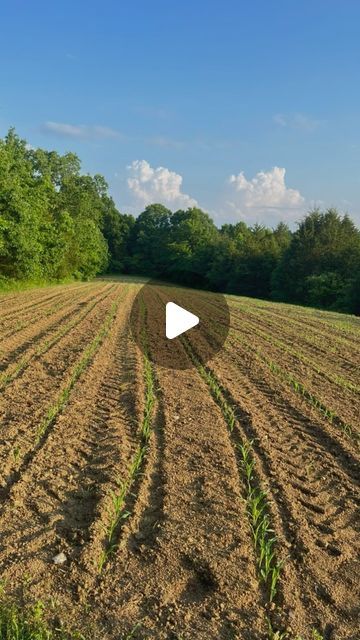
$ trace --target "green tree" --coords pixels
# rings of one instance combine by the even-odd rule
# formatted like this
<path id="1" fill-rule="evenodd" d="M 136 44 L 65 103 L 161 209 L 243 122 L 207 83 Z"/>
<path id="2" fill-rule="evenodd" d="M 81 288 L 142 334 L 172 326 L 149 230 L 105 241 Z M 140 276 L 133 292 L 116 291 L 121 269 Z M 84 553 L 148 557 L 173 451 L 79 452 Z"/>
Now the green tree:
<path id="1" fill-rule="evenodd" d="M 286 225 L 280 223 L 274 231 L 258 224 L 249 228 L 243 221 L 235 225 L 225 225 L 221 230 L 221 235 L 226 237 L 231 244 L 231 262 L 223 265 L 222 269 L 229 273 L 227 290 L 238 294 L 263 298 L 269 298 L 271 289 L 271 275 L 290 241 L 291 233 Z"/>
<path id="2" fill-rule="evenodd" d="M 273 275 L 272 281 L 273 297 L 279 299 L 300 303 L 341 308 L 344 302 L 349 286 L 358 267 L 360 251 L 360 233 L 351 220 L 347 215 L 342 217 L 334 208 L 323 212 L 317 209 L 308 214 L 300 224 Z"/>
<path id="3" fill-rule="evenodd" d="M 124 273 L 128 272 L 131 267 L 131 244 L 135 222 L 134 216 L 119 213 L 114 204 L 112 198 L 106 198 L 104 203 L 105 205 L 105 210 L 103 232 L 105 238 L 108 244 L 110 258 L 108 268 L 108 272 Z"/>
<path id="4" fill-rule="evenodd" d="M 212 248 L 218 237 L 218 231 L 214 223 L 208 215 L 198 208 L 189 208 L 187 211 L 179 210 L 172 215 L 171 220 L 171 229 L 168 244 L 168 253 L 170 257 L 168 275 L 177 281 L 194 286 L 202 286 L 207 285 L 208 281 L 207 275 L 209 268 L 209 261 L 213 252 Z"/>
<path id="5" fill-rule="evenodd" d="M 73 222 L 73 232 L 69 237 L 69 248 L 71 255 L 72 275 L 78 278 L 89 278 L 106 269 L 109 257 L 107 244 L 102 232 L 105 209 L 104 201 L 107 187 L 105 180 L 100 176 L 86 176 L 70 175 L 65 177 L 60 186 L 56 211 L 56 216 L 65 211 L 69 214 Z"/>
<path id="6" fill-rule="evenodd" d="M 107 187 L 105 180 L 100 176 L 80 176 L 80 163 L 76 155 L 71 153 L 61 156 L 55 152 L 29 149 L 25 140 L 20 139 L 11 128 L 6 137 L 0 141 L 0 277 L 8 279 L 49 280 L 70 277 L 89 278 L 107 267 L 108 249 L 102 231 L 106 207 Z"/>
<path id="7" fill-rule="evenodd" d="M 133 227 L 130 242 L 132 253 L 131 265 L 132 271 L 146 275 L 157 277 L 162 277 L 167 275 L 168 269 L 167 267 L 169 259 L 168 250 L 168 242 L 170 227 L 171 211 L 160 204 L 154 204 L 146 207 L 144 211 L 137 218 Z"/>
<path id="8" fill-rule="evenodd" d="M 30 155 L 26 145 L 26 141 L 19 138 L 12 128 L 4 139 L 0 141 L 0 273 L 7 278 L 27 279 L 43 277 L 42 262 L 42 240 L 44 229 L 51 219 L 48 211 L 49 207 L 49 196 L 51 192 L 51 183 L 34 179 Z"/>

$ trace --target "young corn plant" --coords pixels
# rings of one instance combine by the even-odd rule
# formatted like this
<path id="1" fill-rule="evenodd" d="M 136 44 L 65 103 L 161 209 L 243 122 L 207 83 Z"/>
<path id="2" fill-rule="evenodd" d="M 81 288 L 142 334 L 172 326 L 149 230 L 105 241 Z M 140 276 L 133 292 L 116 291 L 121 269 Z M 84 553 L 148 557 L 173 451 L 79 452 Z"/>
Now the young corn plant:
<path id="1" fill-rule="evenodd" d="M 112 305 L 110 310 L 105 319 L 105 320 L 97 334 L 85 350 L 80 359 L 73 370 L 72 374 L 68 383 L 63 389 L 54 404 L 50 406 L 44 418 L 39 425 L 36 436 L 37 443 L 39 443 L 53 421 L 60 412 L 64 409 L 68 402 L 72 390 L 83 372 L 88 366 L 92 360 L 98 348 L 105 338 L 111 327 L 121 300 L 123 296 L 123 293 Z"/>
<path id="2" fill-rule="evenodd" d="M 114 553 L 118 547 L 118 533 L 123 521 L 127 519 L 131 514 L 126 508 L 127 499 L 129 492 L 142 468 L 143 461 L 147 451 L 147 447 L 140 445 L 134 455 L 129 468 L 126 481 L 118 481 L 118 491 L 110 491 L 110 505 L 108 509 L 108 520 L 107 524 L 104 528 L 105 536 L 105 545 L 98 562 L 98 567 L 99 573 L 101 573 L 107 561 Z"/>
<path id="3" fill-rule="evenodd" d="M 108 522 L 105 529 L 106 535 L 105 547 L 102 552 L 98 564 L 99 573 L 101 573 L 107 561 L 117 548 L 118 533 L 123 521 L 131 514 L 126 509 L 126 502 L 131 488 L 134 484 L 142 469 L 148 450 L 151 435 L 154 410 L 156 400 L 155 383 L 155 379 L 153 370 L 149 355 L 145 325 L 145 308 L 143 304 L 140 308 L 143 328 L 141 336 L 143 346 L 144 358 L 144 372 L 145 394 L 144 411 L 140 429 L 140 442 L 134 454 L 130 464 L 126 481 L 117 480 L 118 490 L 110 492 L 110 506 L 108 512 Z"/>
<path id="4" fill-rule="evenodd" d="M 124 636 L 123 640 L 132 640 L 135 636 L 136 631 L 141 627 L 141 623 L 137 623 L 130 632 L 125 636 Z"/>
<path id="5" fill-rule="evenodd" d="M 255 462 L 253 455 L 253 441 L 245 440 L 236 444 L 239 453 L 243 474 L 246 484 L 246 493 L 247 513 L 254 541 L 257 558 L 259 575 L 267 590 L 268 600 L 271 604 L 276 597 L 279 579 L 283 562 L 277 560 L 275 552 L 276 539 L 270 525 L 270 517 L 268 512 L 267 495 L 261 488 L 254 474 Z M 186 351 L 202 377 L 208 385 L 212 395 L 221 409 L 231 433 L 233 433 L 236 422 L 236 414 L 235 409 L 225 395 L 221 386 L 212 372 L 202 364 L 194 352 L 188 340 L 183 338 L 182 342 Z"/>
<path id="6" fill-rule="evenodd" d="M 277 587 L 280 577 L 283 562 L 276 559 L 275 549 L 276 539 L 271 528 L 269 515 L 267 511 L 267 493 L 261 489 L 253 477 L 253 472 L 255 464 L 251 454 L 252 444 L 248 441 L 238 445 L 242 465 L 247 483 L 247 512 L 254 541 L 254 545 L 257 553 L 259 574 L 263 582 L 267 589 L 269 602 L 273 602 L 277 593 Z"/>
<path id="7" fill-rule="evenodd" d="M 82 319 L 92 311 L 92 309 L 108 295 L 109 291 L 99 299 L 94 301 L 80 314 L 65 324 L 50 338 L 41 343 L 36 349 L 34 354 L 29 355 L 22 358 L 8 371 L 0 375 L 0 390 L 4 388 L 18 376 L 21 372 L 25 370 L 34 358 L 41 356 L 53 346 L 57 342 L 69 332 L 72 328 L 80 323 Z"/>
<path id="8" fill-rule="evenodd" d="M 289 636 L 287 632 L 285 631 L 281 632 L 277 630 L 276 631 L 274 630 L 270 619 L 268 617 L 267 621 L 268 625 L 268 640 L 289 640 Z M 301 640 L 300 638 L 296 638 L 296 640 Z"/>
<path id="9" fill-rule="evenodd" d="M 270 359 L 259 349 L 253 351 L 257 359 L 262 362 L 268 367 L 270 371 L 290 386 L 296 393 L 300 395 L 332 424 L 340 428 L 347 436 L 352 438 L 359 446 L 360 442 L 360 431 L 343 421 L 336 413 L 328 407 L 318 398 L 305 387 L 303 383 L 297 380 L 289 373 L 283 369 L 276 363 Z M 235 338 L 239 341 L 239 337 Z"/>
<path id="10" fill-rule="evenodd" d="M 120 482 L 119 485 L 119 494 L 114 491 L 110 492 L 112 509 L 110 513 L 110 519 L 107 532 L 109 544 L 113 539 L 116 528 L 118 526 L 120 519 L 125 519 L 129 515 L 128 512 L 124 511 L 124 507 L 127 490 L 128 488 L 126 483 Z"/>
<path id="11" fill-rule="evenodd" d="M 21 457 L 21 447 L 18 445 L 13 448 L 13 457 L 16 465 L 19 461 Z"/>

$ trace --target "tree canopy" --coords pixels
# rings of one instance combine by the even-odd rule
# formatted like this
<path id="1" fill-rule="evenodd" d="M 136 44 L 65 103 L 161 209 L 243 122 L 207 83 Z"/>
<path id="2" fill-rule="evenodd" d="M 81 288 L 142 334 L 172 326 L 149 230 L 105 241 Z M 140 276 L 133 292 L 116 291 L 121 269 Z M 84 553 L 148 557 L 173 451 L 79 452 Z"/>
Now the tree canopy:
<path id="1" fill-rule="evenodd" d="M 108 247 L 102 232 L 105 204 L 106 183 L 103 177 L 80 176 L 80 160 L 72 153 L 61 156 L 54 152 L 29 149 L 25 141 L 20 139 L 11 129 L 4 140 L 0 140 L 0 275 L 12 279 L 39 279 L 90 278 L 106 268 L 108 261 Z"/>
<path id="2" fill-rule="evenodd" d="M 119 212 L 108 192 L 108 185 L 102 176 L 83 175 L 79 158 L 73 152 L 61 156 L 57 152 L 31 148 L 11 129 L 0 143 L 0 280 L 34 280 L 59 281 L 67 278 L 88 279 L 105 272 L 131 273 L 166 279 L 182 284 L 242 295 L 279 300 L 352 312 L 360 315 L 360 232 L 348 215 L 341 215 L 335 208 L 323 211 L 316 209 L 307 214 L 293 233 L 284 222 L 273 229 L 260 225 L 249 226 L 244 222 L 224 224 L 219 230 L 208 214 L 196 207 L 173 212 L 161 204 L 150 204 L 137 218 Z"/>

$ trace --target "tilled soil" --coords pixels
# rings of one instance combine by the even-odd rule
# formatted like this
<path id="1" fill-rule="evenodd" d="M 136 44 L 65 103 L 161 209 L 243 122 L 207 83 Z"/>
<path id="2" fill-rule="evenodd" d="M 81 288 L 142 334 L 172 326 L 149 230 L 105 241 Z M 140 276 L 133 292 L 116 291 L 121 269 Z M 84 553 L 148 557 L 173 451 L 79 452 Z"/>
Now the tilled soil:
<path id="1" fill-rule="evenodd" d="M 27 603 L 47 602 L 49 624 L 79 630 L 87 640 L 155 639 L 164 640 L 312 640 L 316 630 L 324 640 L 359 640 L 359 465 L 357 431 L 360 408 L 356 387 L 360 384 L 356 356 L 360 335 L 360 322 L 340 316 L 288 307 L 230 297 L 231 329 L 223 350 L 208 365 L 197 360 L 201 345 L 193 343 L 190 331 L 178 344 L 173 360 L 189 358 L 189 369 L 182 370 L 151 365 L 151 353 L 158 348 L 157 336 L 163 329 L 149 299 L 144 298 L 144 315 L 138 318 L 138 331 L 147 348 L 142 354 L 128 325 L 131 306 L 140 285 L 116 281 L 62 286 L 0 298 L 0 427 L 0 562 L 2 578 L 11 594 Z M 258 568 L 258 554 L 249 522 L 248 487 L 239 455 L 239 444 L 250 442 L 257 484 L 266 495 L 277 558 L 282 562 L 278 591 L 272 603 Z M 263 353 L 337 411 L 343 421 L 352 425 L 351 434 L 332 420 L 254 354 Z M 344 360 L 332 369 L 333 352 L 326 354 L 326 341 L 345 351 Z M 211 307 L 211 294 L 206 294 L 209 304 L 208 330 L 216 332 L 216 310 Z M 129 482 L 138 450 L 145 451 L 136 474 Z M 145 442 L 142 427 L 150 410 L 150 436 Z M 67 561 L 56 566 L 52 558 L 63 552 Z M 229 429 L 229 408 L 235 413 L 235 424 Z"/>

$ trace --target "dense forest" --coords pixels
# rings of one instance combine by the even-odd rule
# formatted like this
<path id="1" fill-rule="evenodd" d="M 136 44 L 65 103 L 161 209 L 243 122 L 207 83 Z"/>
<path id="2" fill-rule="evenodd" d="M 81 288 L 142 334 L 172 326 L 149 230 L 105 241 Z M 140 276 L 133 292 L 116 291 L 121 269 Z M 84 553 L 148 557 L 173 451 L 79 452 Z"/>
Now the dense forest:
<path id="1" fill-rule="evenodd" d="M 248 226 L 243 222 L 216 227 L 209 215 L 197 208 L 172 212 L 161 204 L 149 205 L 137 218 L 119 212 L 109 194 L 105 179 L 99 175 L 82 175 L 79 157 L 71 152 L 61 156 L 57 152 L 31 148 L 11 129 L 0 143 L 0 287 L 14 281 L 62 281 L 68 279 L 88 279 L 103 272 L 142 274 L 188 285 L 237 294 L 304 304 L 360 314 L 360 232 L 349 217 L 340 215 L 335 209 L 310 211 L 293 232 L 282 222 L 273 230 L 261 225 Z"/>

